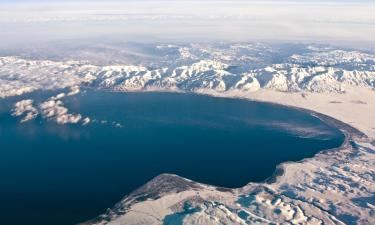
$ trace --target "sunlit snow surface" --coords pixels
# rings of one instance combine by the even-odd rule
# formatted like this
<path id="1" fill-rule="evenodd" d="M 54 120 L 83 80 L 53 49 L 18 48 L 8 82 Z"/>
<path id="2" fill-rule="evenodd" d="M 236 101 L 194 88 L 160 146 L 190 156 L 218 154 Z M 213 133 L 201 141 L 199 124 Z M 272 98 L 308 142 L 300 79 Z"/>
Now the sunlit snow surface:
<path id="1" fill-rule="evenodd" d="M 39 54 L 34 53 L 22 54 L 16 51 L 6 54 L 19 54 L 23 56 L 4 56 L 0 58 L 0 97 L 11 96 L 42 89 L 56 89 L 83 85 L 96 88 L 103 88 L 121 91 L 159 89 L 166 89 L 188 91 L 194 91 L 200 89 L 210 89 L 220 92 L 232 90 L 251 91 L 256 91 L 262 88 L 290 92 L 306 91 L 311 92 L 345 92 L 347 86 L 356 86 L 373 89 L 375 85 L 375 55 L 361 51 L 342 49 L 325 46 L 251 44 L 241 43 L 237 44 L 189 44 L 183 45 L 163 44 L 147 45 L 135 44 L 130 51 L 128 45 L 123 45 L 112 47 L 106 46 L 65 50 L 57 58 L 56 53 L 47 48 Z M 55 60 L 44 60 L 51 58 Z M 116 47 L 120 49 L 113 50 Z"/>

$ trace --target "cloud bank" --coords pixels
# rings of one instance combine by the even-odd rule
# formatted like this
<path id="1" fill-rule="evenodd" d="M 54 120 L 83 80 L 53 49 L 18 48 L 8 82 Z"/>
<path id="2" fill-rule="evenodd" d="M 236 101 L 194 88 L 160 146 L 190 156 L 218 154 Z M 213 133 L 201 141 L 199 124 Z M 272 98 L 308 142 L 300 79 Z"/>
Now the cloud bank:
<path id="1" fill-rule="evenodd" d="M 98 38 L 102 39 L 115 38 L 122 40 L 140 40 L 151 41 L 158 40 L 167 41 L 171 40 L 180 41 L 209 41 L 226 40 L 239 41 L 258 40 L 281 41 L 305 41 L 373 43 L 375 34 L 375 5 L 369 1 L 344 1 L 317 2 L 313 1 L 296 1 L 292 2 L 284 1 L 207 1 L 203 2 L 193 1 L 130 1 L 105 3 L 101 1 L 70 3 L 62 3 L 58 1 L 50 3 L 41 2 L 35 3 L 3 4 L 0 8 L 0 45 L 50 40 Z"/>

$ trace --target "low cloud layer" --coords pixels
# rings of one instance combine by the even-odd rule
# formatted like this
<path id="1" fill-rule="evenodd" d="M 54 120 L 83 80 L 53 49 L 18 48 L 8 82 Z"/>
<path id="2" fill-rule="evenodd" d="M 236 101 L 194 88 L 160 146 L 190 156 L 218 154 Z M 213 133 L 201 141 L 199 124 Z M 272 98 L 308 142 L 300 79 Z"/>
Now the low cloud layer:
<path id="1" fill-rule="evenodd" d="M 23 119 L 22 117 L 21 122 L 25 122 L 33 119 L 37 117 L 39 113 L 38 114 L 38 110 L 33 106 L 33 100 L 29 99 L 25 100 L 23 100 L 16 103 L 15 103 L 14 107 L 12 111 L 12 115 L 15 116 L 23 116 Z"/>
<path id="2" fill-rule="evenodd" d="M 66 108 L 61 100 L 56 100 L 52 99 L 42 103 L 40 106 L 42 113 L 43 117 L 47 118 L 48 119 L 52 119 L 58 123 L 58 124 L 77 123 L 81 120 L 82 116 L 79 114 L 72 114 L 68 113 L 68 109 Z"/>
<path id="3" fill-rule="evenodd" d="M 69 39 L 74 38 L 82 39 L 93 38 L 107 39 L 115 37 L 121 40 L 160 40 L 164 41 L 173 40 L 179 41 L 244 40 L 297 41 L 332 42 L 373 43 L 375 34 L 375 4 L 370 1 L 332 1 L 328 2 L 302 1 L 209 1 L 202 2 L 194 1 L 143 1 L 109 2 L 96 1 L 89 3 L 65 3 L 57 2 L 53 4 L 44 2 L 35 3 L 5 4 L 0 7 L 0 46 L 18 43 L 28 43 L 32 41 Z"/>
<path id="4" fill-rule="evenodd" d="M 88 117 L 83 118 L 82 114 L 75 114 L 69 113 L 68 108 L 64 106 L 62 99 L 69 96 L 79 93 L 79 87 L 74 86 L 68 94 L 64 93 L 61 93 L 51 97 L 47 100 L 39 104 L 38 107 L 34 107 L 32 99 L 21 100 L 14 104 L 12 111 L 12 116 L 23 117 L 20 122 L 26 122 L 34 119 L 40 114 L 45 119 L 54 121 L 59 124 L 73 124 L 82 123 L 82 125 L 88 125 L 92 120 Z"/>

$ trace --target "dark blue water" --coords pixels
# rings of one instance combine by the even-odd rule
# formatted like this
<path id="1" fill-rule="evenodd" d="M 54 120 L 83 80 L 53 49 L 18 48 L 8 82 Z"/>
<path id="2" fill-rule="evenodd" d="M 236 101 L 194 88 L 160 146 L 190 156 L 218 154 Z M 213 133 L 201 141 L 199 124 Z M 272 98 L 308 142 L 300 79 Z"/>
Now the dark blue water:
<path id="1" fill-rule="evenodd" d="M 344 139 L 343 134 L 310 115 L 285 107 L 236 99 L 217 98 L 187 94 L 157 93 L 117 93 L 89 91 L 63 100 L 71 112 L 81 113 L 99 121 L 107 119 L 108 124 L 92 123 L 88 126 L 76 125 L 58 125 L 40 118 L 20 125 L 19 118 L 12 118 L 9 111 L 16 98 L 0 101 L 0 224 L 26 224 L 49 225 L 72 224 L 84 221 L 98 215 L 118 201 L 126 194 L 148 181 L 155 176 L 162 173 L 174 173 L 200 182 L 227 187 L 240 187 L 251 181 L 256 182 L 261 181 L 272 175 L 277 164 L 286 161 L 300 160 L 312 156 L 321 150 L 339 146 Z M 26 97 L 32 97 L 38 101 L 47 99 L 47 94 L 32 94 Z M 114 127 L 112 121 L 121 122 L 122 128 Z"/>

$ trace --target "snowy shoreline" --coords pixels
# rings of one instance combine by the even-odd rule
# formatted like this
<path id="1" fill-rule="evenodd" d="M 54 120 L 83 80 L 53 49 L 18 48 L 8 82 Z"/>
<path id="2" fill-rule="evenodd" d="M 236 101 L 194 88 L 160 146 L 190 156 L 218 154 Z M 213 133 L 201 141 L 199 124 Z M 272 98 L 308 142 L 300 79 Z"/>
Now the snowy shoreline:
<path id="1" fill-rule="evenodd" d="M 215 211 L 227 208 L 231 211 L 246 211 L 249 216 L 246 220 L 228 214 L 219 216 L 219 220 L 225 220 L 229 223 L 240 224 L 250 222 L 263 221 L 263 223 L 276 222 L 278 218 L 285 222 L 289 214 L 273 216 L 268 215 L 258 216 L 249 212 L 249 208 L 253 207 L 258 208 L 263 207 L 258 214 L 276 207 L 283 208 L 283 204 L 289 204 L 287 208 L 296 207 L 294 214 L 289 221 L 298 221 L 305 224 L 314 224 L 320 222 L 340 224 L 346 224 L 350 222 L 340 218 L 340 213 L 336 215 L 324 203 L 320 195 L 306 194 L 311 188 L 302 189 L 302 187 L 314 186 L 316 169 L 310 165 L 317 163 L 321 165 L 318 170 L 325 168 L 330 169 L 332 165 L 343 166 L 349 163 L 345 157 L 352 157 L 362 151 L 366 145 L 370 145 L 371 140 L 366 134 L 351 125 L 325 114 L 309 109 L 267 101 L 260 101 L 272 104 L 280 105 L 305 112 L 317 117 L 324 122 L 339 129 L 345 135 L 345 139 L 341 146 L 336 148 L 323 150 L 312 157 L 295 162 L 284 162 L 278 165 L 273 175 L 259 183 L 251 182 L 241 188 L 230 189 L 199 183 L 171 174 L 162 174 L 156 177 L 141 187 L 133 191 L 111 209 L 108 209 L 106 213 L 93 220 L 89 221 L 83 224 L 162 224 L 163 219 L 169 215 L 183 212 L 183 202 L 188 202 L 205 212 L 209 210 Z M 242 205 L 238 203 L 242 198 L 254 195 L 255 200 L 261 196 L 273 199 L 277 198 L 278 203 L 264 206 L 264 201 L 254 200 L 250 205 Z M 348 206 L 336 207 L 334 211 L 342 211 L 341 213 L 346 215 L 349 213 L 362 214 L 364 210 L 349 204 Z M 331 202 L 351 202 L 347 192 L 338 198 L 336 193 Z M 216 97 L 237 98 L 234 96 L 216 95 L 204 92 L 192 92 L 192 94 L 201 94 Z M 374 222 L 370 215 L 372 211 L 360 218 L 365 224 Z M 309 177 L 313 179 L 308 182 L 300 180 L 302 173 L 310 173 Z M 184 221 L 196 221 L 198 215 L 187 214 Z M 369 182 L 367 195 L 375 191 L 375 185 Z M 283 192 L 296 191 L 298 198 L 289 196 Z M 331 176 L 328 169 L 326 174 L 320 173 L 318 174 L 327 179 Z M 296 185 L 300 188 L 290 187 L 285 191 L 285 185 Z M 353 147 L 350 142 L 360 143 L 359 147 Z M 367 196 L 363 193 L 358 193 L 353 196 L 362 197 Z M 161 208 L 151 210 L 154 203 Z M 375 152 L 369 152 L 370 158 L 375 157 Z M 370 170 L 375 168 L 370 160 Z M 207 221 L 198 224 L 214 224 Z M 326 196 L 324 192 L 324 198 L 330 199 L 331 195 Z M 326 190 L 330 186 L 322 187 L 316 186 Z M 252 101 L 258 101 L 253 99 L 243 98 Z M 203 217 L 214 217 L 209 214 Z M 210 203 L 218 201 L 217 205 Z M 165 90 L 157 90 L 161 93 Z M 343 180 L 352 178 L 349 176 Z M 330 158 L 338 158 L 333 160 Z"/>

